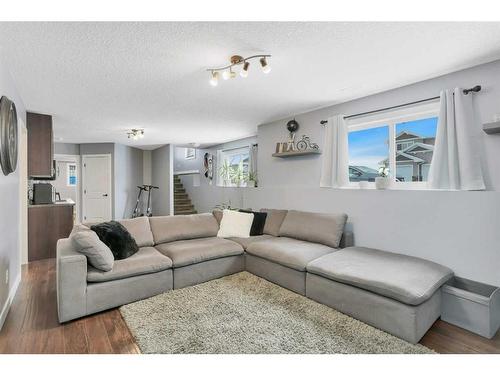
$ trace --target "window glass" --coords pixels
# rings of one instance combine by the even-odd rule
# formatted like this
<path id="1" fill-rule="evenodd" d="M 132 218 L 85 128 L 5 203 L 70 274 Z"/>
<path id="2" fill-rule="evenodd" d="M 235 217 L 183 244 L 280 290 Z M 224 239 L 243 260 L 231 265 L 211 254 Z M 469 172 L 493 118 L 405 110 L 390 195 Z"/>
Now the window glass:
<path id="1" fill-rule="evenodd" d="M 395 130 L 396 154 L 396 181 L 403 182 L 416 182 L 427 181 L 429 169 L 433 154 L 437 127 L 438 117 L 433 117 L 407 122 L 397 123 Z"/>
<path id="2" fill-rule="evenodd" d="M 68 164 L 67 171 L 67 176 L 68 180 L 67 182 L 67 186 L 76 186 L 77 184 L 76 164 Z"/>
<path id="3" fill-rule="evenodd" d="M 350 131 L 348 135 L 349 169 L 349 181 L 352 182 L 366 181 L 373 182 L 378 175 L 379 168 L 387 162 L 389 157 L 389 148 L 388 144 L 389 132 L 389 127 L 386 125 L 363 130 Z"/>
<path id="4" fill-rule="evenodd" d="M 246 186 L 246 181 L 247 183 L 250 161 L 250 152 L 249 147 L 243 147 L 237 149 L 222 151 L 222 159 L 219 165 L 220 173 L 223 179 L 223 184 L 227 186 Z"/>

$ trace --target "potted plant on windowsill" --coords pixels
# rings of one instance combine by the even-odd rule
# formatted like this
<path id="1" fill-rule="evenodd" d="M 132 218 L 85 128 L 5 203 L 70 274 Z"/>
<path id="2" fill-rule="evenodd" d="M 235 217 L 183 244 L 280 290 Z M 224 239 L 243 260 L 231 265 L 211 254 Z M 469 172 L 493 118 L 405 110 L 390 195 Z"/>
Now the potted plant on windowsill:
<path id="1" fill-rule="evenodd" d="M 247 178 L 247 187 L 256 187 L 257 185 L 257 173 L 255 172 L 249 172 Z"/>
<path id="2" fill-rule="evenodd" d="M 380 190 L 386 189 L 388 188 L 390 181 L 389 174 L 390 176 L 389 169 L 389 168 L 385 166 L 381 166 L 378 171 L 379 175 L 379 176 L 375 178 L 375 185 L 377 189 L 382 189 Z"/>
<path id="3" fill-rule="evenodd" d="M 222 179 L 223 183 L 223 186 L 231 186 L 231 183 L 233 175 L 233 171 L 227 160 L 224 160 L 223 163 L 219 169 L 219 175 Z"/>
<path id="4" fill-rule="evenodd" d="M 240 161 L 237 168 L 233 171 L 232 178 L 234 183 L 237 187 L 241 187 L 244 182 L 248 180 L 248 177 L 244 170 L 243 163 L 244 162 Z"/>

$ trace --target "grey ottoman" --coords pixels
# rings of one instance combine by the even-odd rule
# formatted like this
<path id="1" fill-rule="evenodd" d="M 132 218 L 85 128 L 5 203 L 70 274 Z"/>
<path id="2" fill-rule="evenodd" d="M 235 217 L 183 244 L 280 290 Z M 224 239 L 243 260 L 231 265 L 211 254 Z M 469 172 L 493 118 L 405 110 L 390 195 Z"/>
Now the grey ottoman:
<path id="1" fill-rule="evenodd" d="M 440 287 L 453 276 L 453 272 L 447 267 L 419 258 L 362 247 L 350 247 L 324 256 L 309 263 L 307 267 L 306 286 L 306 296 L 412 343 L 417 343 L 440 315 L 441 309 L 441 298 Z"/>

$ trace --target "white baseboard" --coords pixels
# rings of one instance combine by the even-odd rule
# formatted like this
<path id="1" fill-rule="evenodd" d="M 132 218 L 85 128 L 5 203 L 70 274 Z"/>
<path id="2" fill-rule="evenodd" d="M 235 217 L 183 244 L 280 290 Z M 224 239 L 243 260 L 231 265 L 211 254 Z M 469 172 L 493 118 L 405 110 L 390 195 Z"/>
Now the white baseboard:
<path id="1" fill-rule="evenodd" d="M 8 298 L 7 299 L 3 307 L 2 308 L 0 315 L 0 332 L 6 319 L 13 300 L 15 296 L 21 280 L 21 273 L 19 272 L 18 276 L 15 281 L 13 286 L 9 292 Z"/>

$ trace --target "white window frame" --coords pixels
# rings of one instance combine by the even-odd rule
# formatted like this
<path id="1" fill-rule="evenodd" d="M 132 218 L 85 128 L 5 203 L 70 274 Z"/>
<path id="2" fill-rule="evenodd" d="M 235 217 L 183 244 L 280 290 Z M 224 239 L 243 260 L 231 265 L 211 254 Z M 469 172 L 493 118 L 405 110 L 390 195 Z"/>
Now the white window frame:
<path id="1" fill-rule="evenodd" d="M 246 150 L 248 153 L 248 166 L 250 170 L 252 154 L 251 153 L 251 145 L 246 145 L 244 146 L 227 149 L 223 149 L 218 151 L 217 169 L 216 174 L 217 172 L 217 181 L 218 181 L 217 185 L 220 187 L 230 187 L 234 188 L 243 187 L 247 187 L 247 182 L 245 181 L 239 186 L 232 182 L 228 185 L 225 185 L 219 173 L 219 172 L 224 160 L 228 157 L 244 153 L 241 151 Z"/>
<path id="2" fill-rule="evenodd" d="M 396 125 L 401 123 L 424 119 L 432 117 L 438 117 L 439 113 L 439 100 L 431 102 L 383 112 L 375 114 L 357 117 L 346 120 L 348 132 L 364 130 L 375 128 L 383 126 L 387 126 L 389 131 L 389 169 L 391 172 L 391 181 L 389 185 L 389 189 L 398 190 L 426 190 L 428 185 L 426 181 L 416 182 L 396 182 L 393 174 L 396 170 L 396 142 L 395 138 L 396 134 Z M 359 182 L 351 182 L 349 181 L 345 187 L 350 188 L 360 188 Z M 375 189 L 375 182 L 368 182 L 368 188 Z"/>

